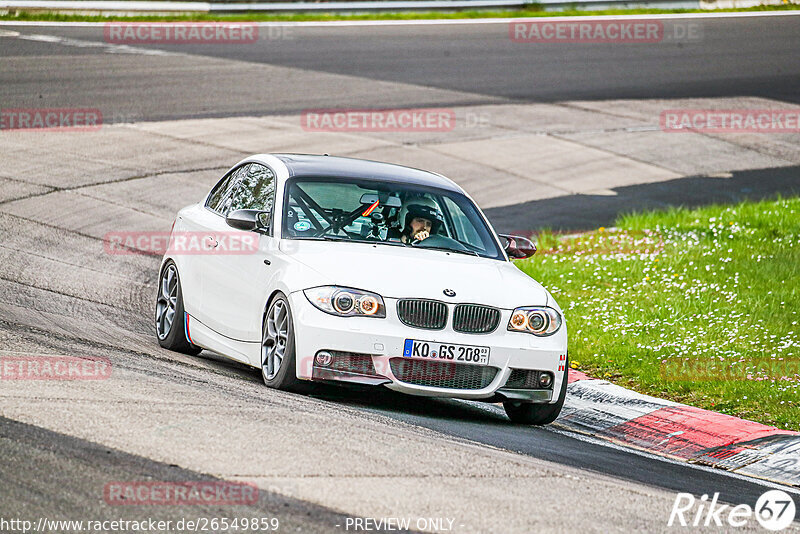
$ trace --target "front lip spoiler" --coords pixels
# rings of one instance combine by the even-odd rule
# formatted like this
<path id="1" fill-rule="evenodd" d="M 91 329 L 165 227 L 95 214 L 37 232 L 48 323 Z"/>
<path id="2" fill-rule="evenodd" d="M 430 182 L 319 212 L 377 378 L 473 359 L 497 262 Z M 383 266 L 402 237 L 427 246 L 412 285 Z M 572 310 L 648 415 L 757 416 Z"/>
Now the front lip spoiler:
<path id="1" fill-rule="evenodd" d="M 366 386 L 381 386 L 385 384 L 391 384 L 392 380 L 383 376 L 367 375 L 334 369 L 327 369 L 323 367 L 319 367 L 315 365 L 311 379 L 318 380 L 340 382 L 348 382 L 352 384 L 358 384 Z M 524 389 L 500 388 L 494 394 L 496 398 L 502 401 L 506 400 L 534 402 L 537 403 L 547 403 L 553 400 L 553 391 L 546 389 Z M 456 393 L 460 390 L 452 390 Z"/>
<path id="2" fill-rule="evenodd" d="M 314 365 L 312 372 L 312 380 L 323 380 L 341 382 L 347 382 L 365 385 L 381 385 L 393 382 L 386 377 L 375 375 L 367 375 L 348 371 L 331 369 L 320 367 Z"/>
<path id="3" fill-rule="evenodd" d="M 501 397 L 505 400 L 513 400 L 530 401 L 538 403 L 549 403 L 552 399 L 552 390 L 537 390 L 525 389 L 501 388 L 496 391 L 496 395 Z"/>
<path id="4" fill-rule="evenodd" d="M 312 373 L 312 380 L 343 382 L 371 386 L 377 386 L 393 383 L 391 379 L 382 376 L 370 375 L 341 370 L 337 370 L 325 368 L 314 365 Z M 552 399 L 552 390 L 540 390 L 505 388 L 500 388 L 495 393 L 495 398 L 502 400 L 525 401 L 539 403 L 549 403 Z M 452 390 L 456 393 L 461 390 Z M 398 383 L 402 384 L 404 382 L 400 381 Z"/>

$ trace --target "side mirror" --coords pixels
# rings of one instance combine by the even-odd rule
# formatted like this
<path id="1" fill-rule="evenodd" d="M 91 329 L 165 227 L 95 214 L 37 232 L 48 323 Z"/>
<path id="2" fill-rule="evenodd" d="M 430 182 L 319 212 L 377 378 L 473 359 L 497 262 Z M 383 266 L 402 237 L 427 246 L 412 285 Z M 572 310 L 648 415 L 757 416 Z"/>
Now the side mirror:
<path id="1" fill-rule="evenodd" d="M 225 220 L 228 225 L 239 230 L 265 232 L 269 229 L 269 216 L 270 212 L 266 211 L 251 209 L 240 209 L 228 213 Z"/>
<path id="2" fill-rule="evenodd" d="M 504 248 L 510 259 L 522 259 L 530 257 L 535 254 L 537 249 L 535 244 L 527 238 L 520 236 L 507 235 L 503 234 L 499 234 L 499 237 L 503 240 L 505 240 L 505 244 Z"/>

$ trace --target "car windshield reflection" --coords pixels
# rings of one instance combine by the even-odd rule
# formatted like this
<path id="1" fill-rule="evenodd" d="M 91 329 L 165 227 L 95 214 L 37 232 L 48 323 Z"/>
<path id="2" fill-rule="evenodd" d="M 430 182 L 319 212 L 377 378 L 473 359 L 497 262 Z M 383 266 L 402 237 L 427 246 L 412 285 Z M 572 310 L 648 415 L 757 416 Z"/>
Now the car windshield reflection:
<path id="1" fill-rule="evenodd" d="M 469 198 L 458 192 L 403 183 L 390 183 L 350 179 L 296 178 L 287 182 L 282 233 L 283 238 L 296 239 L 357 242 L 397 246 L 424 248 L 497 259 L 504 259 L 491 231 L 475 205 Z"/>

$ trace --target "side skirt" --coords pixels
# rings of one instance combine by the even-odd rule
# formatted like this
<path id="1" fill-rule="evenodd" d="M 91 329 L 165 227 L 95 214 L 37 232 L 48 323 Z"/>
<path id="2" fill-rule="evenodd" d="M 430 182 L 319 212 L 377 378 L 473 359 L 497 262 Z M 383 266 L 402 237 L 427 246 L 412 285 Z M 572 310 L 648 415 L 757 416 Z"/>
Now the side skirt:
<path id="1" fill-rule="evenodd" d="M 187 336 L 190 336 L 191 342 L 199 346 L 217 353 L 229 358 L 254 367 L 261 368 L 261 344 L 257 342 L 245 342 L 229 338 L 215 331 L 198 320 L 193 316 L 186 314 Z"/>

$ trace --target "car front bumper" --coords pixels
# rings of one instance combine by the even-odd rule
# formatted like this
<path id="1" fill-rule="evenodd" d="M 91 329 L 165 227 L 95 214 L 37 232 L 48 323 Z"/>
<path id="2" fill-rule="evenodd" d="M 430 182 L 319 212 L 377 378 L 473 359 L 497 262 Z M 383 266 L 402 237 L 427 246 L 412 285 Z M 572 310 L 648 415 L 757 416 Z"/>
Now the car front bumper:
<path id="1" fill-rule="evenodd" d="M 301 290 L 289 295 L 294 325 L 297 369 L 298 378 L 308 380 L 329 380 L 367 385 L 383 385 L 392 390 L 415 395 L 469 399 L 521 400 L 544 403 L 556 403 L 565 374 L 567 343 L 566 324 L 555 334 L 548 337 L 538 337 L 531 334 L 507 331 L 507 326 L 512 310 L 501 310 L 500 324 L 495 331 L 487 334 L 467 334 L 454 331 L 449 323 L 443 330 L 427 330 L 404 325 L 397 316 L 397 299 L 385 298 L 387 318 L 359 317 L 338 317 L 319 310 L 309 302 Z M 469 389 L 416 383 L 413 375 L 410 381 L 401 379 L 396 372 L 401 364 L 400 360 L 411 360 L 402 356 L 407 338 L 430 342 L 491 347 L 488 366 L 459 364 L 459 370 L 471 375 L 481 374 L 480 369 L 486 367 L 484 377 L 488 377 L 477 387 L 473 384 Z M 315 356 L 321 351 L 353 354 L 371 360 L 371 371 L 323 366 L 315 364 Z M 553 373 L 553 383 L 548 389 L 505 387 L 513 370 L 548 372 Z M 425 382 L 461 382 L 442 375 L 442 380 L 430 380 L 427 373 Z M 445 362 L 446 374 L 457 368 Z M 439 361 L 428 364 L 417 364 L 431 368 Z M 448 305 L 451 319 L 454 305 Z"/>

